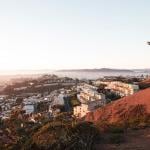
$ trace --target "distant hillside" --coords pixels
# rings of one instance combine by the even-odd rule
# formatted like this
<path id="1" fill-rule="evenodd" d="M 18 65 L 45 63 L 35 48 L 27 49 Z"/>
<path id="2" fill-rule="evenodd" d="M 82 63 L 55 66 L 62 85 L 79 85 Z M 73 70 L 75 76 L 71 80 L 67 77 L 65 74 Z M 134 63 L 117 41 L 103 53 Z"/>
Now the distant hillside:
<path id="1" fill-rule="evenodd" d="M 140 123 L 142 120 L 142 123 L 146 121 L 150 121 L 150 88 L 143 90 L 138 92 L 131 96 L 125 97 L 121 99 L 111 103 L 102 108 L 100 108 L 94 111 L 95 112 L 89 112 L 91 113 L 87 114 L 86 119 L 87 121 L 91 121 L 97 124 L 104 122 L 110 123 L 124 123 L 122 124 L 129 123 Z"/>
<path id="2" fill-rule="evenodd" d="M 131 72 L 131 73 L 135 71 L 131 70 L 125 69 L 115 69 L 105 68 L 102 68 L 98 69 L 70 69 L 62 70 L 58 70 L 58 72 Z"/>
<path id="3" fill-rule="evenodd" d="M 144 73 L 150 73 L 150 69 L 133 69 L 134 72 L 138 72 L 141 73 L 139 72 Z"/>

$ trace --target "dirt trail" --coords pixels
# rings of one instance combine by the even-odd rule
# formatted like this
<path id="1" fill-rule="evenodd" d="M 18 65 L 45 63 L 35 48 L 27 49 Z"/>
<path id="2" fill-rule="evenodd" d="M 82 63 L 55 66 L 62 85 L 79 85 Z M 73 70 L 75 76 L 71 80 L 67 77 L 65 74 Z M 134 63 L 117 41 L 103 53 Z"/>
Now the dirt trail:
<path id="1" fill-rule="evenodd" d="M 97 148 L 97 150 L 150 150 L 150 128 L 146 128 L 146 129 L 135 130 L 129 131 L 125 134 L 125 142 L 118 145 L 114 144 L 100 144 Z"/>

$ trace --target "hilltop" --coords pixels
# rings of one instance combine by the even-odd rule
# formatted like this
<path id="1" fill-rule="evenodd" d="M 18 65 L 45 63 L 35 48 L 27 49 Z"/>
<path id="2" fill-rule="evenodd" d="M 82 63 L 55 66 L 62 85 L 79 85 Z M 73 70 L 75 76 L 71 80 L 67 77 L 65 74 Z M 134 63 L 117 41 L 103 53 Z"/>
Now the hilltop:
<path id="1" fill-rule="evenodd" d="M 142 120 L 142 123 L 146 121 L 149 121 L 150 115 L 150 88 L 143 90 L 138 92 L 133 95 L 126 97 L 120 99 L 105 106 L 106 107 L 100 108 L 98 109 L 93 112 L 88 113 L 86 117 L 86 121 L 90 121 L 98 124 L 103 122 L 107 122 L 108 124 L 117 123 L 125 124 L 133 122 L 140 123 Z"/>

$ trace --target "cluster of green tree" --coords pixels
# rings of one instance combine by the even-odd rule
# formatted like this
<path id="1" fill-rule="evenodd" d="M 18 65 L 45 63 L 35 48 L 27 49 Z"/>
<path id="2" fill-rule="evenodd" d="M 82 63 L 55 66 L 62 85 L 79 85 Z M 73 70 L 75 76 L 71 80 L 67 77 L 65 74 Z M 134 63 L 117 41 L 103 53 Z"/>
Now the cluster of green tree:
<path id="1" fill-rule="evenodd" d="M 24 118 L 20 119 L 19 114 L 22 112 L 14 112 L 9 120 L 5 121 L 0 120 L 0 136 L 5 133 L 7 137 L 13 140 L 9 143 L 4 143 L 1 139 L 0 144 L 0 149 L 10 149 L 14 150 L 18 149 L 25 150 L 64 150 L 95 150 L 98 144 L 99 147 L 101 143 L 112 144 L 118 144 L 124 141 L 124 135 L 128 128 L 132 129 L 136 129 L 138 127 L 147 127 L 150 123 L 150 119 L 148 116 L 144 115 L 145 111 L 144 112 L 144 107 L 140 105 L 130 110 L 130 113 L 124 116 L 125 119 L 123 123 L 113 124 L 109 124 L 106 121 L 95 123 L 77 121 L 76 119 L 71 117 L 71 114 L 67 113 L 63 113 L 58 116 L 53 120 L 49 120 L 41 118 L 40 123 L 33 123 L 29 122 Z M 136 112 L 132 114 L 131 112 Z"/>
<path id="2" fill-rule="evenodd" d="M 29 116 L 25 114 L 25 112 L 19 109 L 17 110 L 12 111 L 10 118 L 5 120 L 0 120 L 0 148 L 1 150 L 12 149 L 16 150 L 21 148 L 20 146 L 24 144 L 24 142 L 26 142 L 36 130 L 45 124 L 48 120 L 46 117 L 42 116 L 38 116 L 38 123 L 35 123 L 28 121 Z M 17 146 L 19 147 L 16 147 Z"/>
<path id="3" fill-rule="evenodd" d="M 141 79 L 136 77 L 131 78 L 121 77 L 123 76 L 119 76 L 117 77 L 116 77 L 115 81 L 120 81 L 126 83 L 132 84 L 136 82 L 139 83 L 137 82 L 141 82 Z M 141 76 L 141 78 L 142 78 L 142 77 Z"/>
<path id="4" fill-rule="evenodd" d="M 65 103 L 64 107 L 66 112 L 72 112 L 73 111 L 73 107 L 74 107 L 81 104 L 79 100 L 77 98 L 77 94 L 76 93 L 74 94 L 69 95 L 71 96 L 64 97 L 64 103 Z"/>
<path id="5" fill-rule="evenodd" d="M 48 102 L 38 102 L 35 109 L 36 112 L 41 112 L 48 111 L 49 107 L 49 106 Z"/>
<path id="6" fill-rule="evenodd" d="M 101 93 L 105 94 L 107 100 L 113 101 L 117 100 L 121 98 L 121 96 L 117 94 L 116 93 L 111 91 L 112 90 L 106 89 L 105 90 L 106 85 L 102 84 L 98 87 L 98 92 Z"/>
<path id="7" fill-rule="evenodd" d="M 8 85 L 1 93 L 1 94 L 12 95 L 10 96 L 17 95 L 24 93 L 40 93 L 44 94 L 46 92 L 50 93 L 51 92 L 55 90 L 57 90 L 63 88 L 67 88 L 71 87 L 70 85 L 66 86 L 64 86 L 60 84 L 56 85 L 48 86 L 43 87 L 45 86 L 37 87 L 33 86 L 29 86 L 25 89 L 17 91 L 14 90 L 15 87 L 12 85 Z"/>
<path id="8" fill-rule="evenodd" d="M 99 139 L 99 132 L 95 126 L 91 123 L 86 122 L 82 123 L 69 125 L 68 123 L 57 122 L 55 121 L 56 122 L 46 124 L 46 125 L 39 129 L 32 137 L 24 146 L 25 149 L 34 149 L 53 150 L 86 150 L 84 149 L 89 150 L 95 149 L 95 145 L 96 143 Z"/>
<path id="9" fill-rule="evenodd" d="M 2 94 L 13 95 L 25 93 L 39 93 L 50 92 L 54 90 L 61 89 L 59 88 L 72 87 L 69 85 L 63 85 L 60 83 L 59 83 L 56 85 L 43 86 L 43 84 L 46 84 L 50 82 L 54 83 L 60 80 L 61 79 L 54 75 L 45 75 L 41 77 L 40 77 L 37 79 L 29 79 L 23 80 L 22 78 L 22 82 L 15 82 L 12 84 L 7 86 L 1 93 Z M 65 77 L 64 80 L 65 81 L 70 81 L 74 79 L 70 78 Z M 20 90 L 14 90 L 14 88 L 19 88 L 22 87 L 27 87 L 27 88 Z M 40 85 L 38 88 L 37 85 Z M 76 82 L 78 82 L 77 79 Z"/>
<path id="10" fill-rule="evenodd" d="M 106 99 L 111 99 L 109 100 L 113 101 L 117 100 L 121 98 L 121 96 L 113 92 L 108 91 L 104 94 L 106 94 Z"/>
<path id="11" fill-rule="evenodd" d="M 14 114 L 12 118 L 9 121 L 5 122 L 3 128 L 0 129 L 4 131 L 8 129 L 10 133 L 9 135 L 12 139 L 16 138 L 15 142 L 10 142 L 9 144 L 3 143 L 1 143 L 1 149 L 10 149 L 17 150 L 15 149 L 30 150 L 35 150 L 33 149 L 40 150 L 71 150 L 90 150 L 94 149 L 97 141 L 99 141 L 100 135 L 99 131 L 94 125 L 94 124 L 87 122 L 77 122 L 75 119 L 71 118 L 70 114 L 68 114 L 64 113 L 59 116 L 53 120 L 41 121 L 41 123 L 31 123 L 21 120 L 23 119 L 18 119 L 17 114 Z"/>

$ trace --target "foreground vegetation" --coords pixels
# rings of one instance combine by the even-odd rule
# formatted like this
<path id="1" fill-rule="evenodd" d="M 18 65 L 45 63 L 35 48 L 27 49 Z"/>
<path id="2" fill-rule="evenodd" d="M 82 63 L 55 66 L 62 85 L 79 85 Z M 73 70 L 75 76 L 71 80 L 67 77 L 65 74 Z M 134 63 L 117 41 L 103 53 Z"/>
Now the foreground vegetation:
<path id="1" fill-rule="evenodd" d="M 12 116 L 11 119 L 4 122 L 2 120 L 0 130 L 1 131 L 0 136 L 3 134 L 3 137 L 5 137 L 5 141 L 3 138 L 0 142 L 0 149 L 12 149 L 17 150 L 15 149 L 30 150 L 34 149 L 39 150 L 60 150 L 64 149 L 69 150 L 90 150 L 95 149 L 95 145 L 97 141 L 98 141 L 100 137 L 100 133 L 98 129 L 94 126 L 94 124 L 87 122 L 78 122 L 67 114 L 62 114 L 56 118 L 52 120 L 49 120 L 45 118 L 41 118 L 40 122 L 36 123 L 27 122 L 27 121 L 20 119 L 19 120 L 17 116 Z"/>
<path id="2" fill-rule="evenodd" d="M 38 116 L 38 120 L 36 123 L 30 122 L 26 119 L 28 116 L 19 115 L 24 113 L 20 111 L 18 112 L 13 112 L 10 119 L 4 121 L 0 120 L 0 149 L 3 150 L 10 150 L 8 149 L 14 150 L 18 149 L 23 150 L 63 150 L 95 150 L 97 149 L 102 150 L 101 145 L 108 144 L 118 144 L 126 142 L 124 136 L 129 130 L 136 130 L 145 128 L 149 128 L 150 122 L 150 117 L 144 113 L 144 108 L 141 106 L 137 106 L 133 112 L 136 113 L 130 113 L 125 116 L 124 122 L 115 124 L 109 124 L 105 121 L 101 122 L 98 122 L 94 124 L 90 122 L 79 121 L 74 118 L 68 113 L 63 113 L 58 116 L 54 119 L 49 119 L 42 116 Z"/>

